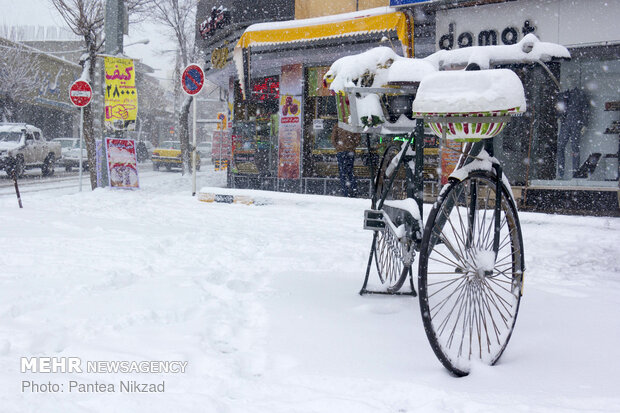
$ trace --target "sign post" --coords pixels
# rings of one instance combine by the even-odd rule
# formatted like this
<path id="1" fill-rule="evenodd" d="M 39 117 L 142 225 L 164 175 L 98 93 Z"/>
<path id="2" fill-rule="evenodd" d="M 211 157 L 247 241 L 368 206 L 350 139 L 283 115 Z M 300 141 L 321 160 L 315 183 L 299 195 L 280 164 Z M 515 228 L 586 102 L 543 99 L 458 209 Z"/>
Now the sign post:
<path id="1" fill-rule="evenodd" d="M 82 158 L 83 152 L 83 137 L 84 115 L 84 107 L 88 105 L 92 98 L 92 89 L 89 83 L 81 80 L 78 80 L 72 84 L 69 91 L 69 96 L 71 101 L 75 106 L 80 107 L 80 146 L 79 169 L 79 191 L 82 192 L 83 162 Z"/>
<path id="2" fill-rule="evenodd" d="M 198 94 L 203 88 L 205 80 L 204 72 L 200 66 L 196 64 L 189 64 L 182 73 L 181 80 L 182 88 L 187 95 L 194 96 Z M 192 196 L 195 196 L 196 190 L 196 141 L 197 99 L 194 99 L 193 106 L 193 128 L 192 151 Z"/>

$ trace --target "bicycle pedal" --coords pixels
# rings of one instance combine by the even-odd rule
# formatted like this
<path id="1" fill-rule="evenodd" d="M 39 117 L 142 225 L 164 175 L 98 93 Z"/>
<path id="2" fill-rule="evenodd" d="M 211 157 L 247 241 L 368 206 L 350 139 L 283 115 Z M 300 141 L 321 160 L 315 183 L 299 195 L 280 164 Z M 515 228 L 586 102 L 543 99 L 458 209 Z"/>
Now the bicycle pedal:
<path id="1" fill-rule="evenodd" d="M 377 231 L 381 231 L 385 230 L 386 224 L 384 220 L 383 211 L 377 210 L 364 210 L 364 229 L 367 230 Z"/>

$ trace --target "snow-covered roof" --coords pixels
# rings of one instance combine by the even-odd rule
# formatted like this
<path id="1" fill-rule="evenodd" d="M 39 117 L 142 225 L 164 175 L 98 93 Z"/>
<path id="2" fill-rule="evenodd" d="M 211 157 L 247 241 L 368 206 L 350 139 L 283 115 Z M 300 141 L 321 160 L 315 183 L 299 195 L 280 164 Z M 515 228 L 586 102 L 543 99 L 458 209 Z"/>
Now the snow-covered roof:
<path id="1" fill-rule="evenodd" d="M 289 43 L 301 43 L 327 39 L 335 39 L 377 33 L 377 37 L 382 33 L 395 32 L 401 44 L 403 55 L 413 55 L 413 42 L 412 23 L 409 16 L 405 13 L 389 7 L 380 7 L 367 10 L 313 18 L 278 22 L 259 23 L 249 26 L 239 40 L 233 52 L 233 57 L 240 79 L 244 79 L 242 50 L 252 47 L 273 45 Z M 242 91 L 245 83 L 242 81 Z"/>
<path id="2" fill-rule="evenodd" d="M 358 19 L 366 17 L 382 15 L 398 11 L 396 9 L 389 7 L 380 7 L 371 9 L 325 16 L 303 19 L 275 22 L 267 22 L 250 25 L 245 32 L 272 30 L 307 27 L 328 24 L 332 24 L 349 20 Z"/>

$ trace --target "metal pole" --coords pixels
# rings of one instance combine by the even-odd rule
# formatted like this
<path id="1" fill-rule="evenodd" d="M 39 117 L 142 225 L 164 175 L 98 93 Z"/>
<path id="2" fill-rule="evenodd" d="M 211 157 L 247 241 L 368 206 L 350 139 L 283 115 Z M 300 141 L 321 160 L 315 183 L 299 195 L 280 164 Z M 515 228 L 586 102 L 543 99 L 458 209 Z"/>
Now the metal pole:
<path id="1" fill-rule="evenodd" d="M 19 190 L 18 186 L 16 168 L 17 167 L 13 166 L 12 176 L 14 181 L 14 185 L 17 199 L 18 200 L 18 204 L 20 208 L 24 208 L 23 207 Z"/>
<path id="2" fill-rule="evenodd" d="M 83 166 L 82 153 L 83 155 L 83 138 L 84 132 L 83 134 L 84 122 L 84 109 L 85 108 L 81 107 L 80 112 L 80 146 L 79 169 L 79 190 L 81 193 L 82 189 Z M 94 167 L 91 164 L 91 168 Z"/>
<path id="3" fill-rule="evenodd" d="M 195 96 L 193 100 L 193 139 L 192 147 L 193 145 L 192 156 L 192 167 L 193 171 L 192 182 L 192 196 L 195 196 L 196 192 L 196 127 L 197 121 L 196 123 L 197 117 L 197 97 Z"/>

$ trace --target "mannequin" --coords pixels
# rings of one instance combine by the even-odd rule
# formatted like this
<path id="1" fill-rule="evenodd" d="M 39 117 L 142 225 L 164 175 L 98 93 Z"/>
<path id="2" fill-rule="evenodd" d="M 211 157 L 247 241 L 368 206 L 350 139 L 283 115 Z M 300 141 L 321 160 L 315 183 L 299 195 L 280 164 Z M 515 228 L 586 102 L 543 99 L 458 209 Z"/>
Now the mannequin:
<path id="1" fill-rule="evenodd" d="M 573 173 L 580 167 L 580 139 L 584 132 L 587 125 L 589 104 L 588 99 L 584 91 L 579 87 L 571 87 L 561 93 L 559 97 L 560 119 L 560 128 L 557 151 L 558 157 L 558 174 L 559 178 L 564 178 L 565 172 L 565 148 L 569 142 L 570 146 Z"/>

